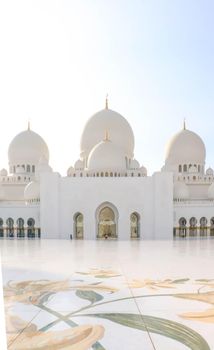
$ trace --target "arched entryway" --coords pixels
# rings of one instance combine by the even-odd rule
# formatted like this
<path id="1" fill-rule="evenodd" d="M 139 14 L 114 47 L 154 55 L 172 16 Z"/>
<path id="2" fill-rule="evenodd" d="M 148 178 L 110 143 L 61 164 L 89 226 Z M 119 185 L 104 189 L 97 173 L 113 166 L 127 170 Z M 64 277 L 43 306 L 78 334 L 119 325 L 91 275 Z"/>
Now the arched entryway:
<path id="1" fill-rule="evenodd" d="M 183 217 L 179 219 L 179 236 L 182 237 L 186 237 L 186 235 L 187 227 L 186 229 L 187 220 Z"/>
<path id="2" fill-rule="evenodd" d="M 4 223 L 3 220 L 4 219 L 0 218 L 0 237 L 4 237 L 4 225 L 3 227 Z"/>
<path id="3" fill-rule="evenodd" d="M 97 238 L 100 239 L 117 239 L 117 230 L 118 214 L 117 210 L 112 204 L 108 203 L 104 203 L 98 208 L 96 212 L 97 228 Z"/>
<path id="4" fill-rule="evenodd" d="M 190 225 L 189 230 L 189 236 L 197 236 L 197 219 L 195 217 L 191 217 L 190 222 L 189 220 Z"/>
<path id="5" fill-rule="evenodd" d="M 33 218 L 29 218 L 27 221 L 27 234 L 28 238 L 35 238 L 35 220 Z"/>
<path id="6" fill-rule="evenodd" d="M 6 221 L 7 228 L 6 226 L 7 237 L 13 238 L 14 236 L 14 220 L 12 218 L 8 218 Z"/>
<path id="7" fill-rule="evenodd" d="M 18 218 L 17 223 L 17 237 L 19 238 L 23 238 L 25 237 L 24 226 L 24 222 L 23 218 Z"/>
<path id="8" fill-rule="evenodd" d="M 207 234 L 207 222 L 208 222 L 206 217 L 202 217 L 200 220 L 200 236 L 206 236 Z"/>
<path id="9" fill-rule="evenodd" d="M 78 212 L 74 216 L 74 234 L 76 239 L 83 239 L 84 237 L 84 223 L 83 214 Z"/>
<path id="10" fill-rule="evenodd" d="M 130 238 L 132 239 L 136 239 L 140 238 L 140 216 L 137 212 L 133 212 L 130 217 Z"/>
<path id="11" fill-rule="evenodd" d="M 210 220 L 210 236 L 214 236 L 214 218 L 213 216 Z"/>

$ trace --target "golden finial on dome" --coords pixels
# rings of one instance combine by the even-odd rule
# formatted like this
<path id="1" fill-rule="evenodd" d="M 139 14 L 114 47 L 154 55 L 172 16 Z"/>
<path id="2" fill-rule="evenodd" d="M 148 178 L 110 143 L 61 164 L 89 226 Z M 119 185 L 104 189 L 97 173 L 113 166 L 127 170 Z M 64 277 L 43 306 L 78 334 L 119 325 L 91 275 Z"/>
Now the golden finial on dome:
<path id="1" fill-rule="evenodd" d="M 28 120 L 28 130 L 30 130 L 30 120 Z"/>
<path id="2" fill-rule="evenodd" d="M 109 141 L 109 133 L 107 129 L 105 132 L 105 136 L 104 141 Z"/>
<path id="3" fill-rule="evenodd" d="M 183 127 L 184 130 L 186 130 L 186 118 L 184 118 Z"/>
<path id="4" fill-rule="evenodd" d="M 108 109 L 108 93 L 106 96 L 105 105 L 105 109 Z"/>

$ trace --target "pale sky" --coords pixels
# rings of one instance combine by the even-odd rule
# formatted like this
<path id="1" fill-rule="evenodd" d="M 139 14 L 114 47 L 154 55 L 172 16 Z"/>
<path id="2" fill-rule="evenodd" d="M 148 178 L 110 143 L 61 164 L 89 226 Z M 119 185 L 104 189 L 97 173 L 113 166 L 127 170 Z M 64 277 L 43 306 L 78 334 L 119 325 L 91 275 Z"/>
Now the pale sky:
<path id="1" fill-rule="evenodd" d="M 184 117 L 187 121 L 187 128 L 196 132 L 203 138 L 207 151 L 207 166 L 214 166 L 214 20 L 214 0 L 62 0 L 58 1 L 50 0 L 1 0 L 0 5 L 0 113 L 1 127 L 0 150 L 0 168 L 7 167 L 7 151 L 9 143 L 16 134 L 27 128 L 28 119 L 30 119 L 32 128 L 44 138 L 48 145 L 50 153 L 50 165 L 63 175 L 79 156 L 79 145 L 81 133 L 85 123 L 90 116 L 104 107 L 106 93 L 109 93 L 109 108 L 121 113 L 130 123 L 135 135 L 135 158 L 147 168 L 150 174 L 161 168 L 164 162 L 164 151 L 165 145 L 171 136 L 182 128 Z"/>

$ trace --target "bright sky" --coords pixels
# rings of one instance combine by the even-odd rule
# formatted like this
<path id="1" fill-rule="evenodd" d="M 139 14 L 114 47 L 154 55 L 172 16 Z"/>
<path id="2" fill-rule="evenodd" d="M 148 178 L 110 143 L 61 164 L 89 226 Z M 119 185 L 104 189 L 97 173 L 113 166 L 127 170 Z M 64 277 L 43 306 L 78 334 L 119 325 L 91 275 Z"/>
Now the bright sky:
<path id="1" fill-rule="evenodd" d="M 213 0 L 55 0 L 10 0 L 0 2 L 0 109 L 1 127 L 0 150 L 0 167 L 7 167 L 7 150 L 12 137 L 27 127 L 28 118 L 31 122 L 32 129 L 40 134 L 46 141 L 49 147 L 51 157 L 50 162 L 53 169 L 63 174 L 79 158 L 79 143 L 82 130 L 87 119 L 94 113 L 104 107 L 106 93 L 109 93 L 109 107 L 121 113 L 131 123 L 135 136 L 135 155 L 139 162 L 147 167 L 150 174 L 160 169 L 164 161 L 164 147 L 169 138 L 182 127 L 183 118 L 187 118 L 187 127 L 196 132 L 203 138 L 207 149 L 207 166 L 214 166 L 214 43 Z"/>

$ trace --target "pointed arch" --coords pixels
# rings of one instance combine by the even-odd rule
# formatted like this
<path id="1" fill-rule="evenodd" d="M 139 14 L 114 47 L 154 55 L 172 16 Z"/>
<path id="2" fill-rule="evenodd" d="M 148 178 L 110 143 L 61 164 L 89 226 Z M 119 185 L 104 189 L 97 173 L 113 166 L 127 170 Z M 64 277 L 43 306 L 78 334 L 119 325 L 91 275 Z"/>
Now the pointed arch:
<path id="1" fill-rule="evenodd" d="M 133 239 L 139 239 L 140 237 L 140 217 L 139 213 L 135 212 L 133 212 L 132 214 L 131 212 L 130 219 L 130 238 Z"/>
<path id="2" fill-rule="evenodd" d="M 109 202 L 105 202 L 101 204 L 100 204 L 95 213 L 96 225 L 96 238 L 99 239 L 117 239 L 118 237 L 118 218 L 119 216 L 117 208 L 111 203 Z"/>
<path id="3" fill-rule="evenodd" d="M 74 228 L 73 227 L 74 237 L 76 239 L 83 239 L 84 237 L 84 217 L 82 213 L 78 212 L 74 214 L 73 218 L 73 222 Z"/>

